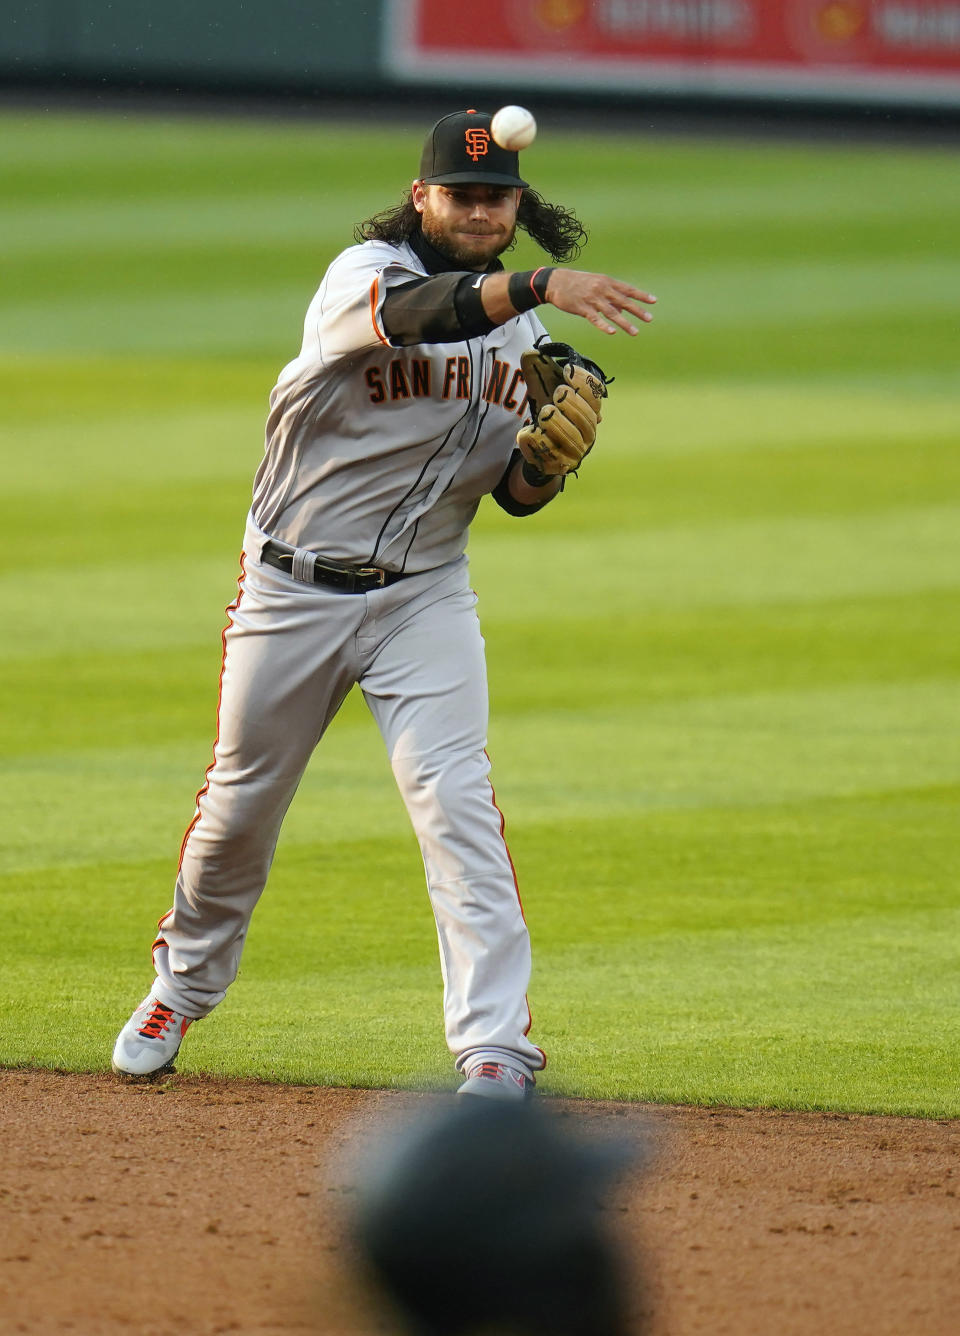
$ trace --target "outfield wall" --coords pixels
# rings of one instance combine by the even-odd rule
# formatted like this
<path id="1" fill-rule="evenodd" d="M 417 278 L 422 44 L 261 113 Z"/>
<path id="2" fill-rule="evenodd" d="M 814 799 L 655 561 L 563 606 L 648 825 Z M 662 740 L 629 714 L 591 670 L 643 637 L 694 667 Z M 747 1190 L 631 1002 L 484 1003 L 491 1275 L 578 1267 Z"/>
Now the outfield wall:
<path id="1" fill-rule="evenodd" d="M 383 0 L 312 0 L 162 0 L 3 0 L 0 16 L 0 75 L 9 78 L 145 81 L 154 84 L 223 87 L 327 88 L 358 93 L 381 82 L 380 65 Z"/>
<path id="2" fill-rule="evenodd" d="M 474 80 L 503 84 L 505 74 L 538 87 L 565 86 L 590 90 L 797 100 L 960 106 L 960 0 L 588 0 L 484 0 L 482 24 L 464 21 L 465 6 L 446 0 L 393 0 L 385 11 L 391 31 L 386 44 L 388 68 L 400 77 L 461 81 L 468 60 Z"/>
<path id="3" fill-rule="evenodd" d="M 517 97 L 516 88 L 533 88 L 557 102 L 565 97 L 620 101 L 681 98 L 960 109 L 960 0 L 483 0 L 311 0 L 132 0 L 6 0 L 0 20 L 0 77 L 9 81 L 77 81 L 349 95 L 355 99 L 389 93 L 483 87 Z"/>

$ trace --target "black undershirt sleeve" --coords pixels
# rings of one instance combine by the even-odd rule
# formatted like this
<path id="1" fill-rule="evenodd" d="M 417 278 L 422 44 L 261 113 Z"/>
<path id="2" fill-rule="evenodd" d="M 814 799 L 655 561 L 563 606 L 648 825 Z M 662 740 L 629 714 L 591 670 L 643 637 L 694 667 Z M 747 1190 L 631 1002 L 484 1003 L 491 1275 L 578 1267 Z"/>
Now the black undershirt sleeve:
<path id="1" fill-rule="evenodd" d="M 477 283 L 484 276 L 469 272 L 451 272 L 420 278 L 390 289 L 382 305 L 382 324 L 393 346 L 407 346 L 425 343 L 457 342 L 488 333 L 496 327 L 485 313 Z"/>
<path id="2" fill-rule="evenodd" d="M 516 500 L 509 491 L 509 476 L 515 465 L 522 457 L 520 450 L 514 450 L 508 465 L 504 473 L 491 494 L 499 506 L 512 516 L 522 517 L 536 513 L 553 498 L 548 498 L 542 502 L 531 504 L 522 503 Z"/>

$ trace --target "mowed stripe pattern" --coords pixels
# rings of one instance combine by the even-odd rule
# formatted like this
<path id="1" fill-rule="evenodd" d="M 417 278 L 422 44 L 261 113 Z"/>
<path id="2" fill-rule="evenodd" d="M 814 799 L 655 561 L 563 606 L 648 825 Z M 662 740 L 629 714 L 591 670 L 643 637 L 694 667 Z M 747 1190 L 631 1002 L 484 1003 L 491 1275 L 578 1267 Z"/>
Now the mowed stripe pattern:
<path id="1" fill-rule="evenodd" d="M 960 177 L 951 154 L 897 149 L 549 137 L 529 153 L 539 191 L 578 210 L 593 233 L 583 261 L 658 293 L 657 321 L 636 340 L 604 339 L 564 316 L 548 322 L 617 377 L 596 450 L 556 506 L 525 524 L 483 506 L 470 551 L 490 660 L 497 797 L 507 817 L 535 948 L 532 1038 L 552 1053 L 542 1089 L 605 1096 L 958 1114 L 955 1019 L 958 829 L 957 593 L 960 582 L 960 403 L 951 294 L 960 282 Z M 5 546 L 0 569 L 4 798 L 0 874 L 8 998 L 0 1061 L 106 1067 L 115 1030 L 141 995 L 152 926 L 169 904 L 177 854 L 214 737 L 220 636 L 273 377 L 298 347 L 303 313 L 329 258 L 351 238 L 353 225 L 400 195 L 420 129 L 7 115 L 3 116 L 5 303 L 0 315 Z M 192 1031 L 183 1066 L 301 1080 L 383 1084 L 448 1080 L 439 1022 L 439 970 L 415 846 L 363 702 L 351 696 L 294 803 L 236 987 L 213 1021 Z M 522 241 L 511 264 L 535 269 L 540 254 Z"/>

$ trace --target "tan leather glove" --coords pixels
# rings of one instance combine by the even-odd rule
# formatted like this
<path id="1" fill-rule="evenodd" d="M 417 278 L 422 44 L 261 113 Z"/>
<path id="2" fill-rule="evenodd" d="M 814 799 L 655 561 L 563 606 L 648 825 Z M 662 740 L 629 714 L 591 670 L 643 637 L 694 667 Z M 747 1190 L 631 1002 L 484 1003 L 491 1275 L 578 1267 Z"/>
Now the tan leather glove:
<path id="1" fill-rule="evenodd" d="M 517 444 L 526 461 L 544 477 L 562 476 L 576 471 L 595 442 L 597 425 L 601 419 L 600 406 L 602 398 L 607 397 L 607 379 L 601 369 L 566 344 L 543 342 L 521 355 L 521 367 L 527 386 L 533 422 L 522 427 L 517 434 Z"/>

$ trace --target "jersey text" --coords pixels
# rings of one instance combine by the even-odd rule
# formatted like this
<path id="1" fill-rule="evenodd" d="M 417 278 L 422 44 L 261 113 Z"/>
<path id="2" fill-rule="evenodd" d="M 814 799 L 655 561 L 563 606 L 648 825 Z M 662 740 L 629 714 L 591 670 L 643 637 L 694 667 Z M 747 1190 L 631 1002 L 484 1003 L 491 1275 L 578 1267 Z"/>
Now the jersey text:
<path id="1" fill-rule="evenodd" d="M 364 376 L 371 404 L 379 404 L 431 397 L 434 391 L 431 359 L 419 358 L 408 361 L 396 357 L 387 366 L 372 365 L 365 368 Z M 521 370 L 494 357 L 483 392 L 483 399 L 523 418 L 527 415 L 528 397 Z M 438 387 L 441 399 L 468 400 L 471 396 L 471 361 L 466 355 L 444 358 L 442 380 Z"/>
<path id="2" fill-rule="evenodd" d="M 393 359 L 386 371 L 378 366 L 368 367 L 365 372 L 365 379 L 370 391 L 369 400 L 376 405 L 390 400 L 429 397 L 431 393 L 431 364 L 429 359 L 415 359 L 406 367 L 401 359 Z"/>

